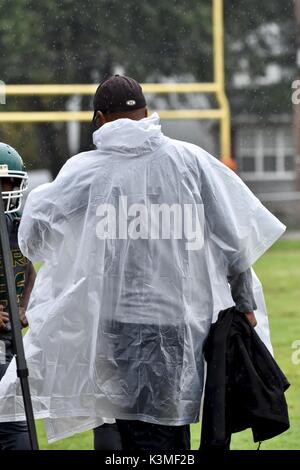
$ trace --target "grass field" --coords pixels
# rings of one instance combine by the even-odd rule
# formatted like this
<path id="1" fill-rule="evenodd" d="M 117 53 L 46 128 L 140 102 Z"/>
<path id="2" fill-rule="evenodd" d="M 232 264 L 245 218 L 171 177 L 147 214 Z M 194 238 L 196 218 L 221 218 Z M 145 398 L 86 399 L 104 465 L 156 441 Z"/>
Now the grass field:
<path id="1" fill-rule="evenodd" d="M 291 426 L 290 430 L 285 433 L 261 444 L 261 449 L 280 450 L 300 449 L 300 365 L 293 364 L 291 357 L 293 352 L 292 345 L 293 341 L 300 340 L 300 287 L 300 241 L 292 241 L 284 240 L 279 242 L 257 262 L 255 269 L 263 285 L 269 314 L 272 339 L 276 360 L 289 379 L 291 386 L 286 395 L 289 407 Z M 41 422 L 38 422 L 38 430 L 40 449 L 63 449 L 67 450 L 78 449 L 93 449 L 92 432 L 75 435 L 69 438 L 48 446 Z M 253 443 L 252 432 L 248 430 L 233 436 L 231 448 L 237 450 L 246 450 L 256 449 L 257 445 Z M 199 445 L 200 424 L 191 426 L 192 438 L 192 448 L 197 449 Z"/>

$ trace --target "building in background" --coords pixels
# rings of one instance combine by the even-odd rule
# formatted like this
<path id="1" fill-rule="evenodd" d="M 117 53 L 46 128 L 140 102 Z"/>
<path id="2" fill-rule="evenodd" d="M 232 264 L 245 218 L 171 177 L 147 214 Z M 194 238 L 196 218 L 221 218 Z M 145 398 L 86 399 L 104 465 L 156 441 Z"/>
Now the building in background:
<path id="1" fill-rule="evenodd" d="M 296 191 L 295 147 L 292 129 L 292 116 L 278 115 L 271 117 L 262 122 L 255 115 L 243 115 L 234 117 L 233 124 L 233 151 L 237 162 L 239 175 L 263 203 L 291 229 L 300 228 L 300 193 Z"/>

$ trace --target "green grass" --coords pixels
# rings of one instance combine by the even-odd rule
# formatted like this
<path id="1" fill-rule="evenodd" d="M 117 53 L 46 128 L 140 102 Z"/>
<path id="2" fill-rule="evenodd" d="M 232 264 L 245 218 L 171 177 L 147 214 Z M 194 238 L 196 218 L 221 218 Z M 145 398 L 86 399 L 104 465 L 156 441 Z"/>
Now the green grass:
<path id="1" fill-rule="evenodd" d="M 289 407 L 291 426 L 290 430 L 279 436 L 263 443 L 261 448 L 271 450 L 291 450 L 300 449 L 300 366 L 292 363 L 291 356 L 293 351 L 291 346 L 294 340 L 300 340 L 300 326 L 299 315 L 300 297 L 299 293 L 300 277 L 300 241 L 294 241 L 282 240 L 275 245 L 256 264 L 255 269 L 263 285 L 268 309 L 271 329 L 272 339 L 276 360 L 289 379 L 291 386 L 286 395 Z M 40 449 L 63 449 L 67 450 L 78 449 L 93 449 L 92 432 L 78 434 L 70 438 L 62 440 L 52 445 L 48 445 L 43 428 L 42 423 L 37 422 Z M 251 430 L 247 430 L 233 436 L 231 448 L 235 450 L 254 450 L 258 446 L 253 443 Z M 200 424 L 191 425 L 192 441 L 192 449 L 198 449 L 199 445 Z"/>

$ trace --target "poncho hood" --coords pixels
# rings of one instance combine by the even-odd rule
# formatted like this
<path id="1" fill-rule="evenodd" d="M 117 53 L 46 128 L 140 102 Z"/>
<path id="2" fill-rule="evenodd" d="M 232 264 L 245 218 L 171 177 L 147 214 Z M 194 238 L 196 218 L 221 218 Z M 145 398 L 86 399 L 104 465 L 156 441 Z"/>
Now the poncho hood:
<path id="1" fill-rule="evenodd" d="M 125 118 L 116 120 L 105 124 L 93 133 L 93 142 L 97 149 L 103 151 L 112 150 L 116 152 L 125 152 L 127 153 L 132 149 L 140 154 L 153 149 L 160 144 L 160 141 L 162 137 L 161 127 L 159 123 L 159 117 L 157 113 L 153 113 L 151 116 L 137 121 Z"/>

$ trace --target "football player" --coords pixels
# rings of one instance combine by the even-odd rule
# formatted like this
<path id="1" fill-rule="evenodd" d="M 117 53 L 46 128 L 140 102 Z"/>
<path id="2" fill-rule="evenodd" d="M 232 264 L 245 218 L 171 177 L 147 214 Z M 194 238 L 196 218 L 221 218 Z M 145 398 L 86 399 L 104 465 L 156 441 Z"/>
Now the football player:
<path id="1" fill-rule="evenodd" d="M 22 329 L 28 325 L 26 315 L 26 309 L 35 279 L 35 271 L 31 262 L 23 256 L 19 248 L 18 241 L 18 229 L 21 215 L 20 211 L 22 203 L 23 195 L 27 188 L 27 184 L 28 176 L 22 159 L 18 152 L 10 146 L 4 143 L 0 143 L 0 174 L 2 186 L 2 197 L 4 205 L 5 215 L 10 244 L 12 265 L 14 273 L 17 298 L 19 307 L 19 316 Z M 9 319 L 8 306 L 8 297 L 2 260 L 0 257 L 0 381 L 3 376 L 14 354 L 13 349 L 11 327 Z M 30 450 L 30 444 L 27 426 L 26 422 L 10 422 L 0 423 L 0 450 Z"/>

